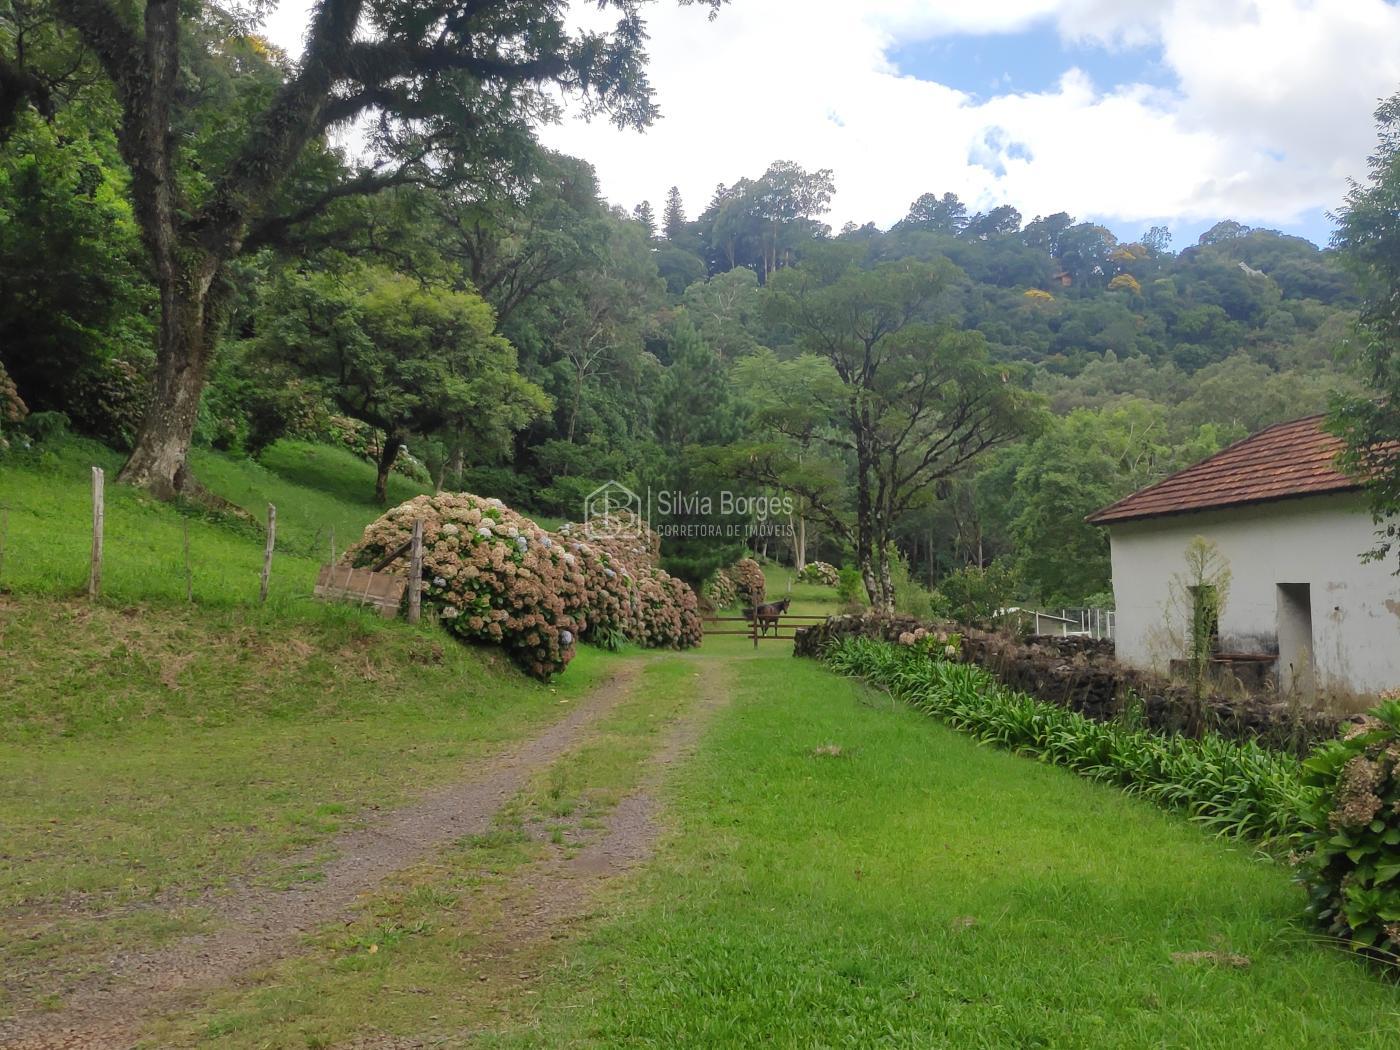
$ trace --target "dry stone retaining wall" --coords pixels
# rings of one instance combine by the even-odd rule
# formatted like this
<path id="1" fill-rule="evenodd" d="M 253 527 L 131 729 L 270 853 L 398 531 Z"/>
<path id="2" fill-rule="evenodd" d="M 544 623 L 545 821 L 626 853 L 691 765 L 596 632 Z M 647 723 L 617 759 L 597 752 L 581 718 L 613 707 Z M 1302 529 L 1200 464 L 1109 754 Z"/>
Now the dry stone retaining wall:
<path id="1" fill-rule="evenodd" d="M 954 631 L 962 635 L 962 659 L 986 669 L 1011 688 L 1101 721 L 1131 717 L 1155 732 L 1197 735 L 1208 729 L 1230 739 L 1254 739 L 1267 746 L 1302 754 L 1318 742 L 1335 736 L 1338 718 L 1314 711 L 1300 710 L 1261 696 L 1207 695 L 1197 699 L 1185 685 L 1123 666 L 1113 658 L 1113 642 L 1079 637 L 1032 637 L 1024 640 L 989 632 L 923 623 L 908 616 L 840 616 L 797 632 L 794 652 L 798 656 L 819 657 L 826 646 L 847 637 L 870 637 L 896 643 L 920 629 Z"/>

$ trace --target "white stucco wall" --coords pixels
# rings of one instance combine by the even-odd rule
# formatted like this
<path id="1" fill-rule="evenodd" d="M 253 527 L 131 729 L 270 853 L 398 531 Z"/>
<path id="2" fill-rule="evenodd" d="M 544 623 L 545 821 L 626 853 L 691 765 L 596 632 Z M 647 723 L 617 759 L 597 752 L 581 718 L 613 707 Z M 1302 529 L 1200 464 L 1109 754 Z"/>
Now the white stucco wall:
<path id="1" fill-rule="evenodd" d="M 1196 535 L 1214 542 L 1229 565 L 1232 580 L 1219 625 L 1224 650 L 1278 652 L 1280 584 L 1310 584 L 1315 680 L 1321 689 L 1365 693 L 1400 688 L 1400 577 L 1393 575 L 1394 561 L 1363 563 L 1358 556 L 1374 544 L 1374 528 L 1360 495 L 1343 494 L 1278 501 L 1249 507 L 1128 522 L 1110 526 L 1114 591 L 1117 610 L 1116 642 L 1119 659 L 1133 666 L 1165 671 L 1169 660 L 1180 657 L 1167 626 L 1172 617 L 1181 622 L 1171 596 L 1173 575 L 1185 575 L 1184 550 Z"/>

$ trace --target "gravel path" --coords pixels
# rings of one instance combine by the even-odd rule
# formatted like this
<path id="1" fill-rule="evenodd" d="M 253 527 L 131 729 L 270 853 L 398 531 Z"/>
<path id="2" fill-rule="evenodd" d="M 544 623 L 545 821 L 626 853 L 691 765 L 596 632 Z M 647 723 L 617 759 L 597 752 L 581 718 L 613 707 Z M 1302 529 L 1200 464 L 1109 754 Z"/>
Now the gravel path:
<path id="1" fill-rule="evenodd" d="M 572 927 L 594 913 L 599 892 L 610 882 L 650 858 L 662 833 L 660 790 L 670 769 L 694 751 L 712 715 L 732 697 L 732 667 L 724 662 L 696 658 L 697 694 L 695 703 L 666 730 L 637 787 L 621 799 L 606 817 L 602 826 L 586 838 L 584 847 L 570 855 L 561 849 L 514 877 L 508 891 L 510 906 L 493 911 L 489 933 L 463 961 L 464 973 L 477 972 L 477 980 L 531 981 L 538 976 L 541 944 L 565 937 Z M 467 1045 L 479 1032 L 424 1032 L 412 1037 L 365 1033 L 344 1050 L 426 1050 Z"/>

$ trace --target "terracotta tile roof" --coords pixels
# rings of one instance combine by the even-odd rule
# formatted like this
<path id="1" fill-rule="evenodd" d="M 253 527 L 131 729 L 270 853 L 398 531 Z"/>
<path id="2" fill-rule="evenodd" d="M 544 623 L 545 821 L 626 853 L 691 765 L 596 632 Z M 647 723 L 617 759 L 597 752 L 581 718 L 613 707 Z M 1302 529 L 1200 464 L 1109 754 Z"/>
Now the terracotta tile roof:
<path id="1" fill-rule="evenodd" d="M 1088 517 L 1090 523 L 1103 525 L 1125 521 L 1264 502 L 1302 496 L 1360 489 L 1359 481 L 1341 472 L 1333 463 L 1344 442 L 1320 429 L 1325 416 L 1318 415 L 1271 426 L 1234 444 L 1203 461 L 1138 491 Z"/>

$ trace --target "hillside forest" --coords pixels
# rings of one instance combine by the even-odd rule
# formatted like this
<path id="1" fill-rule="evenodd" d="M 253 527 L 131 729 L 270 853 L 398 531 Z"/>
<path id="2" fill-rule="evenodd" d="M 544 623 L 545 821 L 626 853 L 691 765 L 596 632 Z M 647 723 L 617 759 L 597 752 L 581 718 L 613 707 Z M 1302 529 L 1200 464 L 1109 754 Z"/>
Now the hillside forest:
<path id="1" fill-rule="evenodd" d="M 577 81 L 578 53 L 564 72 L 471 70 L 472 91 L 429 69 L 384 85 L 360 83 L 326 99 L 296 144 L 271 142 L 265 120 L 305 71 L 235 16 L 210 7 L 185 32 L 168 154 L 182 215 L 169 259 L 198 258 L 209 276 L 188 440 L 255 459 L 284 437 L 337 442 L 378 463 L 380 499 L 394 470 L 547 518 L 577 520 L 586 495 L 609 479 L 645 491 L 782 496 L 781 529 L 670 543 L 666 567 L 697 586 L 750 545 L 777 559 L 851 566 L 869 600 L 929 612 L 974 590 L 1050 605 L 1110 605 L 1107 539 L 1084 515 L 1271 423 L 1326 410 L 1330 391 L 1360 389 L 1342 358 L 1362 302 L 1356 281 L 1331 248 L 1224 218 L 1187 246 L 1158 226 L 1129 241 L 1068 213 L 1026 216 L 1009 203 L 982 211 L 933 186 L 891 227 L 828 224 L 833 174 L 778 160 L 692 201 L 665 187 L 629 210 L 607 204 L 589 164 L 538 145 L 523 114 L 539 103 L 542 82 Z M 170 290 L 189 277 L 165 273 L 131 132 L 129 89 L 83 31 L 39 5 L 0 7 L 0 51 L 22 44 L 43 105 L 7 99 L 0 150 L 0 357 L 11 407 L 4 440 L 19 447 L 67 430 L 135 454 L 132 479 L 168 496 L 142 441 L 172 394 Z M 584 86 L 616 120 L 646 123 L 646 92 L 619 49 Z M 352 116 L 377 153 L 371 164 L 331 133 Z M 240 149 L 283 158 L 262 183 L 246 175 Z M 180 456 L 173 477 L 180 496 L 199 492 Z"/>

